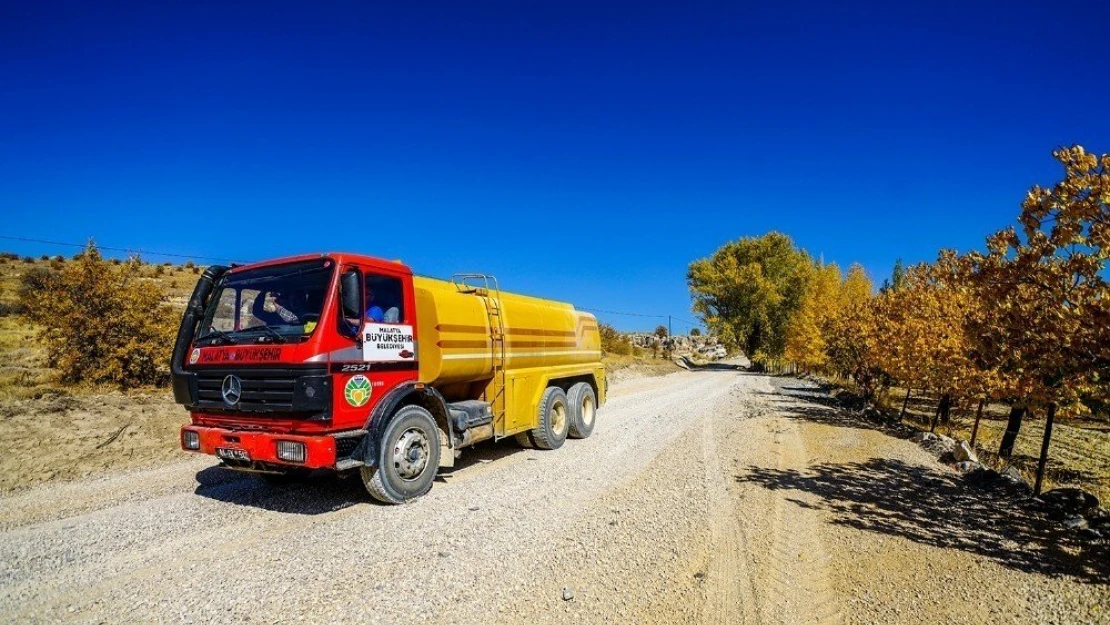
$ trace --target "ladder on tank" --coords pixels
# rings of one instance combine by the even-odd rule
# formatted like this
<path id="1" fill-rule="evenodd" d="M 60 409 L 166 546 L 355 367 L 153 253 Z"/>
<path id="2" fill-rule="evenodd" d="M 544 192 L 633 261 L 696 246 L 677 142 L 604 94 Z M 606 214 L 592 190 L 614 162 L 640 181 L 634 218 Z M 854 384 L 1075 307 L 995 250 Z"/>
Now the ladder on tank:
<path id="1" fill-rule="evenodd" d="M 496 277 L 485 274 L 455 274 L 452 278 L 452 282 L 459 291 L 479 295 L 483 300 L 487 314 L 491 343 L 492 379 L 484 400 L 490 404 L 494 417 L 494 429 L 495 437 L 499 437 L 505 431 L 507 406 L 506 383 L 505 369 L 507 358 L 506 334 L 501 303 L 501 293 Z M 467 280 L 481 281 L 481 286 L 469 284 Z"/>

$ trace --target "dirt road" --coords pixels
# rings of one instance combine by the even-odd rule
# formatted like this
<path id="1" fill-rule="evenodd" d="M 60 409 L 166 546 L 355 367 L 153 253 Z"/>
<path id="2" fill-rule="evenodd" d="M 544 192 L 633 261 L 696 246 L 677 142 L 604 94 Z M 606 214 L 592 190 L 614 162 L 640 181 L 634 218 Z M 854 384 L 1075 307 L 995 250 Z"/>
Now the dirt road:
<path id="1" fill-rule="evenodd" d="M 441 477 L 428 496 L 400 508 L 374 505 L 356 481 L 317 479 L 283 488 L 215 467 L 209 459 L 189 458 L 161 468 L 36 488 L 0 498 L 0 622 L 16 622 L 486 623 L 856 623 L 1107 622 L 1110 590 L 1101 572 L 1069 561 L 1067 553 L 960 484 L 957 477 L 916 446 L 842 417 L 803 383 L 737 371 L 699 371 L 625 382 L 614 388 L 593 436 L 550 453 L 516 448 L 510 441 L 483 446 Z"/>

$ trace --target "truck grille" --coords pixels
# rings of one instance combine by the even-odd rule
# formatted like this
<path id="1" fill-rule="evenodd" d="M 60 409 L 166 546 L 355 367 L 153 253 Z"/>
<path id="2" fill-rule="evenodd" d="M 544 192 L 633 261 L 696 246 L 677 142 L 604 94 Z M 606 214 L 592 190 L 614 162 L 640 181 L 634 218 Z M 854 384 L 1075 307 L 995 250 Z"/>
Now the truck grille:
<path id="1" fill-rule="evenodd" d="M 292 410 L 294 394 L 298 378 L 302 376 L 327 375 L 326 368 L 301 368 L 297 369 L 196 370 L 197 407 L 226 411 L 257 412 L 276 412 Z M 229 375 L 236 375 L 241 381 L 241 394 L 238 402 L 229 406 L 223 399 L 222 391 L 224 380 Z"/>

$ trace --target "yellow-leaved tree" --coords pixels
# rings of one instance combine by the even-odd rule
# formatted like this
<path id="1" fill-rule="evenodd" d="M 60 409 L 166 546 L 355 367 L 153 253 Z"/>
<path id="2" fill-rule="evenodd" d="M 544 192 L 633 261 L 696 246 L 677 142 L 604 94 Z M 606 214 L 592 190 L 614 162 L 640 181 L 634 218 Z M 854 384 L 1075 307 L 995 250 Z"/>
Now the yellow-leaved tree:
<path id="1" fill-rule="evenodd" d="M 837 318 L 840 308 L 840 292 L 842 277 L 838 265 L 813 263 L 804 270 L 805 286 L 798 309 L 787 324 L 785 358 L 805 371 L 824 371 L 828 366 L 827 344 L 826 340 L 832 321 Z"/>
<path id="2" fill-rule="evenodd" d="M 1064 179 L 1049 188 L 1033 186 L 1023 203 L 1020 217 L 1021 233 L 1011 227 L 989 237 L 987 254 L 972 254 L 970 274 L 983 298 L 991 303 L 989 313 L 971 320 L 978 355 L 1009 380 L 1010 389 L 1029 405 L 1045 409 L 1047 419 L 1035 490 L 1039 491 L 1055 416 L 1085 413 L 1089 402 L 1105 402 L 1110 396 L 1110 293 L 1106 279 L 1107 261 L 1110 256 L 1110 154 L 1096 155 L 1079 146 L 1057 149 L 1053 155 L 1064 167 Z M 1021 424 L 1021 415 L 1012 414 L 999 453 L 1008 457 Z"/>
<path id="3" fill-rule="evenodd" d="M 873 284 L 861 265 L 852 264 L 837 293 L 837 315 L 830 320 L 825 339 L 829 369 L 835 374 L 852 380 L 863 397 L 868 400 L 872 399 L 877 391 L 886 384 L 885 376 L 875 360 L 875 347 L 880 338 L 877 333 L 873 308 Z"/>
<path id="4" fill-rule="evenodd" d="M 29 318 L 37 324 L 39 338 L 46 347 L 49 363 L 58 369 L 65 383 L 110 383 L 125 388 L 162 382 L 166 375 L 179 317 L 166 303 L 165 293 L 156 281 L 141 277 L 141 262 L 135 257 L 117 266 L 105 260 L 91 241 L 83 253 L 57 271 L 39 273 L 24 283 L 21 294 Z"/>

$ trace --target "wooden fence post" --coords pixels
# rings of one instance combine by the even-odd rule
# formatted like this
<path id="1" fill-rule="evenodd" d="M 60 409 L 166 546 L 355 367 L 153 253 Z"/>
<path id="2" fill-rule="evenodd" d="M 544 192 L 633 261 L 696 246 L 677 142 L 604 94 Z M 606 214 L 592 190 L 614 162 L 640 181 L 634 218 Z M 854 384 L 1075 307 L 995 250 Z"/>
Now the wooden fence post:
<path id="1" fill-rule="evenodd" d="M 974 450 L 978 429 L 983 412 L 986 399 L 985 397 L 980 399 L 977 410 L 972 432 L 971 435 L 970 445 Z"/>
<path id="2" fill-rule="evenodd" d="M 1046 417 L 1046 421 L 1041 450 L 1034 487 L 1034 496 L 1040 495 L 1041 491 L 1043 478 L 1046 466 L 1052 431 L 1056 410 L 1056 404 L 1054 402 L 1049 404 Z"/>

